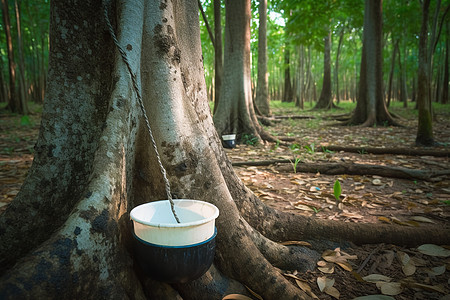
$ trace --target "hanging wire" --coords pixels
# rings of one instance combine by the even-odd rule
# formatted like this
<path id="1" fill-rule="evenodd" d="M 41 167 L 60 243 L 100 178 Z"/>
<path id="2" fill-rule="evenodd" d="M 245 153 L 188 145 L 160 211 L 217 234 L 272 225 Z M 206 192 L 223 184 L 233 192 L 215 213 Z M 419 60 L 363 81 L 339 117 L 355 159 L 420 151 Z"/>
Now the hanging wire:
<path id="1" fill-rule="evenodd" d="M 105 1 L 104 10 L 104 14 L 108 29 L 111 36 L 127 68 L 130 75 L 134 91 L 135 91 L 137 100 L 144 117 L 145 123 L 148 131 L 161 173 L 162 173 L 165 186 L 165 190 L 171 207 L 172 212 L 177 222 L 177 223 L 181 223 L 175 211 L 171 193 L 170 188 L 170 183 L 167 177 L 166 171 L 162 163 L 153 134 L 142 99 L 139 84 L 138 86 L 136 75 L 132 72 L 130 64 L 126 53 L 123 49 L 119 43 L 109 19 L 108 8 L 110 4 L 110 1 Z"/>

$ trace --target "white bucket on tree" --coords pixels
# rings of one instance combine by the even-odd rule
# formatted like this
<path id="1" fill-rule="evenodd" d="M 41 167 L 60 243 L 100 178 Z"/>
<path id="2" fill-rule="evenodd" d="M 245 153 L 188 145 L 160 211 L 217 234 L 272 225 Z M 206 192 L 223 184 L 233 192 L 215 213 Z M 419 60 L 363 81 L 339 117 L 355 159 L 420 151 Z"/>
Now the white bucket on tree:
<path id="1" fill-rule="evenodd" d="M 130 216 L 133 221 L 135 235 L 148 243 L 165 246 L 186 246 L 201 243 L 207 240 L 213 236 L 215 231 L 215 219 L 219 216 L 219 211 L 217 207 L 209 203 L 203 201 L 186 199 L 173 199 L 175 211 L 181 223 L 177 223 L 171 209 L 169 200 L 156 201 L 140 205 L 136 207 L 130 212 Z"/>

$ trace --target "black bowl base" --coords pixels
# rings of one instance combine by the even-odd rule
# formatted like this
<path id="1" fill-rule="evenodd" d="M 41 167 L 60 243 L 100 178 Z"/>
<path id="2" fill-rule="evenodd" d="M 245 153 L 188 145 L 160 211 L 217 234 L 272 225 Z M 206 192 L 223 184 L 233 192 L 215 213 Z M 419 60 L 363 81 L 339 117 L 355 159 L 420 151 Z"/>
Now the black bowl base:
<path id="1" fill-rule="evenodd" d="M 140 268 L 150 277 L 156 280 L 169 283 L 185 283 L 197 279 L 207 271 L 213 262 L 215 250 L 215 239 L 216 233 L 209 239 L 199 244 L 184 246 L 165 246 L 152 244 L 145 241 L 136 236 L 133 231 L 133 239 L 135 258 Z"/>

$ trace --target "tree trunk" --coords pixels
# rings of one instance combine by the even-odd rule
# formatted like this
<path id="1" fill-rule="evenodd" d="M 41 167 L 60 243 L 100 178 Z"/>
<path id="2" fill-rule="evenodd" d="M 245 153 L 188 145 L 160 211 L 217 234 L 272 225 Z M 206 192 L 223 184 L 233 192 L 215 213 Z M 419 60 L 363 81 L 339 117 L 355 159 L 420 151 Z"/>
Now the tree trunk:
<path id="1" fill-rule="evenodd" d="M 197 1 L 197 2 L 199 10 L 200 10 L 202 17 L 205 23 L 206 28 L 210 38 L 211 42 L 214 48 L 215 46 L 215 40 L 214 35 L 210 26 L 206 15 L 204 11 L 200 0 Z"/>
<path id="2" fill-rule="evenodd" d="M 403 103 L 405 108 L 406 106 L 407 108 L 407 101 L 406 80 L 406 64 L 405 60 L 402 64 L 402 58 L 401 51 L 398 52 L 399 76 L 398 75 L 399 83 L 398 81 L 399 89 L 399 101 Z M 403 58 L 404 61 L 406 55 L 404 53 Z"/>
<path id="3" fill-rule="evenodd" d="M 299 109 L 304 109 L 305 89 L 305 58 L 304 47 L 305 46 L 301 45 L 298 48 L 298 57 L 299 55 L 298 61 L 297 80 L 296 101 L 295 106 L 301 108 Z"/>
<path id="4" fill-rule="evenodd" d="M 15 86 L 16 70 L 16 66 L 14 60 L 14 54 L 12 41 L 10 20 L 9 15 L 8 2 L 5 0 L 1 0 L 2 4 L 3 27 L 4 27 L 6 39 L 7 51 L 8 56 L 9 86 L 8 107 L 12 112 L 16 112 L 21 113 L 20 109 L 21 109 L 19 100 L 16 94 Z"/>
<path id="5" fill-rule="evenodd" d="M 291 82 L 290 69 L 290 52 L 288 44 L 286 42 L 284 53 L 284 85 L 282 101 L 285 102 L 292 102 L 293 98 L 293 91 Z"/>
<path id="6" fill-rule="evenodd" d="M 19 59 L 19 71 L 20 69 L 19 78 L 19 88 L 20 102 L 21 112 L 24 116 L 28 114 L 27 95 L 26 89 L 27 85 L 26 86 L 25 71 L 25 64 L 24 57 L 23 42 L 21 29 L 20 12 L 20 8 L 17 0 L 14 1 L 15 7 L 15 11 L 17 30 L 17 40 Z"/>
<path id="7" fill-rule="evenodd" d="M 394 43 L 392 53 L 391 64 L 390 68 L 389 79 L 387 95 L 387 107 L 389 107 L 391 102 L 392 86 L 393 77 L 394 73 L 395 65 L 395 60 L 396 54 L 398 50 L 399 39 L 397 39 Z"/>
<path id="8" fill-rule="evenodd" d="M 271 114 L 269 101 L 268 94 L 268 83 L 267 60 L 267 0 L 261 0 L 259 4 L 259 18 L 258 41 L 258 78 L 256 96 L 256 104 L 258 108 L 262 115 L 267 116 Z"/>
<path id="9" fill-rule="evenodd" d="M 315 251 L 297 246 L 284 246 L 269 240 L 266 235 L 277 241 L 307 238 L 355 238 L 358 242 L 399 241 L 402 245 L 435 241 L 438 232 L 445 235 L 439 241 L 445 244 L 450 236 L 446 230 L 433 230 L 425 239 L 415 240 L 416 229 L 403 229 L 400 235 L 389 226 L 349 224 L 280 213 L 264 205 L 242 183 L 234 172 L 215 130 L 207 100 L 202 61 L 198 12 L 195 0 L 158 2 L 131 0 L 116 3 L 117 7 L 106 2 L 108 19 L 117 21 L 109 27 L 104 18 L 104 7 L 97 1 L 51 1 L 50 35 L 51 43 L 49 81 L 34 162 L 20 192 L 0 217 L 0 299 L 7 299 L 182 299 L 220 299 L 231 293 L 245 293 L 245 285 L 266 299 L 308 299 L 306 295 L 281 275 L 278 268 L 302 271 L 315 267 L 320 255 Z M 147 278 L 133 260 L 129 212 L 135 205 L 166 198 L 166 193 L 155 155 L 149 146 L 150 140 L 140 107 L 136 102 L 138 87 L 147 112 L 155 143 L 167 172 L 172 194 L 182 198 L 203 200 L 215 204 L 221 212 L 217 221 L 216 253 L 214 264 L 206 274 L 191 283 L 168 285 Z M 117 32 L 121 55 L 105 29 Z M 122 54 L 127 56 L 127 64 L 122 60 Z"/>
<path id="10" fill-rule="evenodd" d="M 339 59 L 342 43 L 344 35 L 344 29 L 341 29 L 341 31 L 339 35 L 338 47 L 337 48 L 335 64 L 335 75 L 334 77 L 336 89 L 336 100 L 339 105 L 340 101 L 340 97 L 339 78 Z"/>
<path id="11" fill-rule="evenodd" d="M 5 79 L 3 75 L 3 66 L 4 62 L 3 61 L 3 57 L 0 56 L 0 102 L 4 102 L 8 103 L 8 93 L 7 84 Z"/>
<path id="12" fill-rule="evenodd" d="M 319 99 L 314 108 L 317 109 L 329 109 L 332 107 L 331 86 L 331 31 L 329 31 L 327 36 L 324 39 L 324 63 L 323 80 L 323 84 L 321 92 Z"/>
<path id="13" fill-rule="evenodd" d="M 215 46 L 214 51 L 215 49 L 215 75 L 214 102 L 215 100 L 214 109 L 215 114 L 217 107 L 220 100 L 220 92 L 222 84 L 223 70 L 223 49 L 222 36 L 221 13 L 221 0 L 214 0 L 214 26 Z"/>
<path id="14" fill-rule="evenodd" d="M 365 0 L 364 23 L 363 45 L 361 62 L 359 90 L 356 107 L 352 117 L 349 122 L 351 124 L 360 124 L 363 126 L 372 126 L 376 124 L 385 125 L 398 125 L 392 118 L 386 107 L 383 95 L 383 81 L 382 70 L 383 66 L 382 55 L 382 0 Z"/>
<path id="15" fill-rule="evenodd" d="M 256 116 L 251 95 L 250 51 L 250 19 L 251 15 L 250 6 L 250 0 L 244 1 L 226 1 L 226 10 L 225 41 L 224 72 L 219 104 L 214 115 L 214 122 L 219 135 L 232 134 L 238 134 L 238 138 L 244 135 L 248 135 L 256 138 L 259 142 L 262 139 L 274 140 L 262 128 L 259 124 Z"/>
<path id="16" fill-rule="evenodd" d="M 446 43 L 445 54 L 444 71 L 442 93 L 441 103 L 443 104 L 447 104 L 448 103 L 449 93 L 449 85 L 450 81 L 449 72 L 449 63 L 450 65 L 449 59 L 450 53 L 449 55 L 450 41 L 450 22 L 447 22 L 447 26 L 446 31 L 447 29 Z"/>
<path id="17" fill-rule="evenodd" d="M 418 128 L 415 142 L 417 145 L 430 146 L 434 145 L 434 142 L 432 126 L 431 103 L 430 94 L 430 64 L 429 59 L 431 56 L 428 52 L 428 21 L 430 0 L 424 0 L 422 4 L 422 20 L 419 38 L 418 71 L 417 94 L 417 101 L 419 117 Z"/>

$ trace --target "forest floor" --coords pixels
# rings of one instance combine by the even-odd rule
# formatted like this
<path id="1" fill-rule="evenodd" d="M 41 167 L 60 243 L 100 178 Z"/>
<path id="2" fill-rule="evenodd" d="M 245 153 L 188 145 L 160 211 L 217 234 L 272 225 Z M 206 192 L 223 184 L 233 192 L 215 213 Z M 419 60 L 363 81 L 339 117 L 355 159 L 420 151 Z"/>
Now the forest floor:
<path id="1" fill-rule="evenodd" d="M 414 147 L 417 124 L 417 110 L 395 106 L 390 110 L 401 116 L 400 123 L 405 127 L 372 127 L 368 128 L 341 126 L 335 118 L 351 111 L 352 105 L 343 103 L 344 109 L 327 111 L 300 110 L 290 105 L 274 102 L 272 109 L 275 116 L 301 116 L 306 117 L 301 119 L 290 118 L 280 119 L 266 130 L 281 140 L 289 136 L 290 141 L 253 145 L 251 137 L 246 137 L 246 143 L 225 151 L 233 163 L 244 163 L 234 168 L 242 181 L 266 204 L 283 211 L 319 218 L 348 222 L 387 223 L 393 227 L 404 226 L 417 227 L 450 228 L 450 106 L 437 108 L 433 125 L 435 139 L 442 144 L 431 149 Z M 387 244 L 352 246 L 345 249 L 328 249 L 316 269 L 305 274 L 285 273 L 291 280 L 296 281 L 302 289 L 309 289 L 320 299 L 351 299 L 366 295 L 389 295 L 393 298 L 366 298 L 371 299 L 450 299 L 450 245 L 427 245 L 417 248 L 408 248 Z M 2 213 L 18 192 L 32 163 L 34 144 L 37 138 L 40 120 L 39 108 L 34 108 L 37 112 L 25 118 L 0 111 L 0 213 Z M 372 154 L 370 148 L 417 150 L 426 150 L 421 154 Z M 347 168 L 350 174 L 327 175 L 327 171 L 337 165 Z M 337 203 L 334 193 L 335 180 L 339 180 L 342 192 Z M 390 177 L 392 170 L 407 174 L 407 178 Z M 372 170 L 369 166 L 383 166 L 389 169 L 384 173 Z M 348 147 L 348 151 L 330 151 L 334 146 Z M 313 166 L 324 165 L 325 171 L 319 172 Z M 440 157 L 428 150 L 444 154 Z"/>

